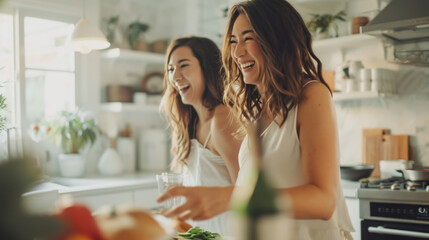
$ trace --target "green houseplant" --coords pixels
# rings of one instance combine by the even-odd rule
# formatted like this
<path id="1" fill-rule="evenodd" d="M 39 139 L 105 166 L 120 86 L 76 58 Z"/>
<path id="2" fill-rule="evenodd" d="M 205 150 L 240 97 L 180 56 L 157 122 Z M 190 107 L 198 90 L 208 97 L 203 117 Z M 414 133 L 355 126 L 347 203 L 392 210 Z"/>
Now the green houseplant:
<path id="1" fill-rule="evenodd" d="M 330 26 L 334 20 L 338 20 L 345 21 L 346 12 L 342 11 L 341 11 L 334 15 L 330 14 L 312 14 L 313 18 L 308 22 L 307 21 L 306 25 L 310 32 L 314 35 L 315 39 L 319 39 L 328 36 L 328 32 Z"/>
<path id="2" fill-rule="evenodd" d="M 0 95 L 0 132 L 2 132 L 6 127 L 6 116 L 4 115 L 4 111 L 5 111 L 7 106 L 6 103 L 6 99 L 1 93 Z"/>
<path id="3" fill-rule="evenodd" d="M 112 44 L 114 43 L 115 39 L 115 30 L 117 29 L 119 21 L 119 16 L 112 16 L 108 18 L 106 22 L 107 33 L 106 36 L 107 40 Z"/>
<path id="4" fill-rule="evenodd" d="M 149 29 L 149 25 L 138 21 L 134 21 L 128 25 L 127 30 L 126 28 L 126 33 L 131 49 L 136 50 L 142 50 L 144 51 L 147 46 L 143 47 L 139 47 L 140 44 L 141 46 L 141 42 L 145 42 L 141 39 L 142 34 L 148 30 Z"/>
<path id="5" fill-rule="evenodd" d="M 63 151 L 59 156 L 59 163 L 61 174 L 65 177 L 80 177 L 84 173 L 85 161 L 81 153 L 84 147 L 95 142 L 98 132 L 98 128 L 94 119 L 89 117 L 79 110 L 75 111 L 71 112 L 62 111 L 58 119 L 57 118 L 51 125 L 51 129 L 49 135 L 55 139 L 57 144 L 61 146 Z"/>

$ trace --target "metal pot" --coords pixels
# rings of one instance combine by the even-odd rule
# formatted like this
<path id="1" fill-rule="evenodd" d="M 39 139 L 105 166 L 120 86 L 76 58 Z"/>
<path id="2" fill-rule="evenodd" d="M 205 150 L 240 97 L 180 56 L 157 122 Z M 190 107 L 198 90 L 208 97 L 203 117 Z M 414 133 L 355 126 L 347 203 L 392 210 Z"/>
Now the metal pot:
<path id="1" fill-rule="evenodd" d="M 368 178 L 374 170 L 374 166 L 373 165 L 369 165 L 359 164 L 361 165 L 347 166 L 340 166 L 341 178 L 347 180 L 353 181 L 357 181 L 363 178 Z"/>
<path id="2" fill-rule="evenodd" d="M 412 181 L 429 181 L 429 168 L 424 168 L 426 169 L 414 169 L 396 170 L 403 173 L 405 179 L 408 179 Z"/>

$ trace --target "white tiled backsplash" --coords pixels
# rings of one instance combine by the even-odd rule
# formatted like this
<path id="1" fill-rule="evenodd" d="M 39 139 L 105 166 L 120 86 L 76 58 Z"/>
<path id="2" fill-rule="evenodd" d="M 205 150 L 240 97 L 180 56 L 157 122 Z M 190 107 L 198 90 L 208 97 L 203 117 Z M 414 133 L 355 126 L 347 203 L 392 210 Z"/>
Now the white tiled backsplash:
<path id="1" fill-rule="evenodd" d="M 419 67 L 402 67 L 397 73 L 397 82 L 398 96 L 367 100 L 359 100 L 337 103 L 336 106 L 339 129 L 341 162 L 343 164 L 357 164 L 361 162 L 361 132 L 362 128 L 376 128 L 381 127 L 390 129 L 392 134 L 406 134 L 410 135 L 410 141 L 416 162 L 425 166 L 429 166 L 429 68 Z"/>

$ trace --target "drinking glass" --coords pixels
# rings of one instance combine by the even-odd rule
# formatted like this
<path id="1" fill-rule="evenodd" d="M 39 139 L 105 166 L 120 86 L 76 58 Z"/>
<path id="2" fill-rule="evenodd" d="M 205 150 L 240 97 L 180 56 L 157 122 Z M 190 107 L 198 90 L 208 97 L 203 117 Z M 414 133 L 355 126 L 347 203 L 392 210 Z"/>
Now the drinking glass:
<path id="1" fill-rule="evenodd" d="M 164 193 L 165 191 L 174 186 L 181 185 L 183 184 L 183 176 L 182 174 L 174 173 L 170 173 L 164 172 L 160 174 L 157 174 L 156 177 L 158 186 L 158 190 L 160 195 Z M 174 197 L 176 198 L 171 198 L 163 202 L 164 209 L 171 209 L 181 204 L 182 202 L 182 197 Z"/>

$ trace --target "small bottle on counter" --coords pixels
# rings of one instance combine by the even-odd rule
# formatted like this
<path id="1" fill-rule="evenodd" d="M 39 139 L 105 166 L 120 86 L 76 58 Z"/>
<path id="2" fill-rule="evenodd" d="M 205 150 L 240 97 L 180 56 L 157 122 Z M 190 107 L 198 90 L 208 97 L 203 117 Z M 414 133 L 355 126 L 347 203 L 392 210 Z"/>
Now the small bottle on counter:
<path id="1" fill-rule="evenodd" d="M 123 162 L 124 168 L 124 172 L 129 173 L 135 172 L 136 170 L 136 143 L 131 130 L 130 124 L 127 124 L 125 128 L 119 132 L 119 136 L 116 144 L 118 153 Z"/>

